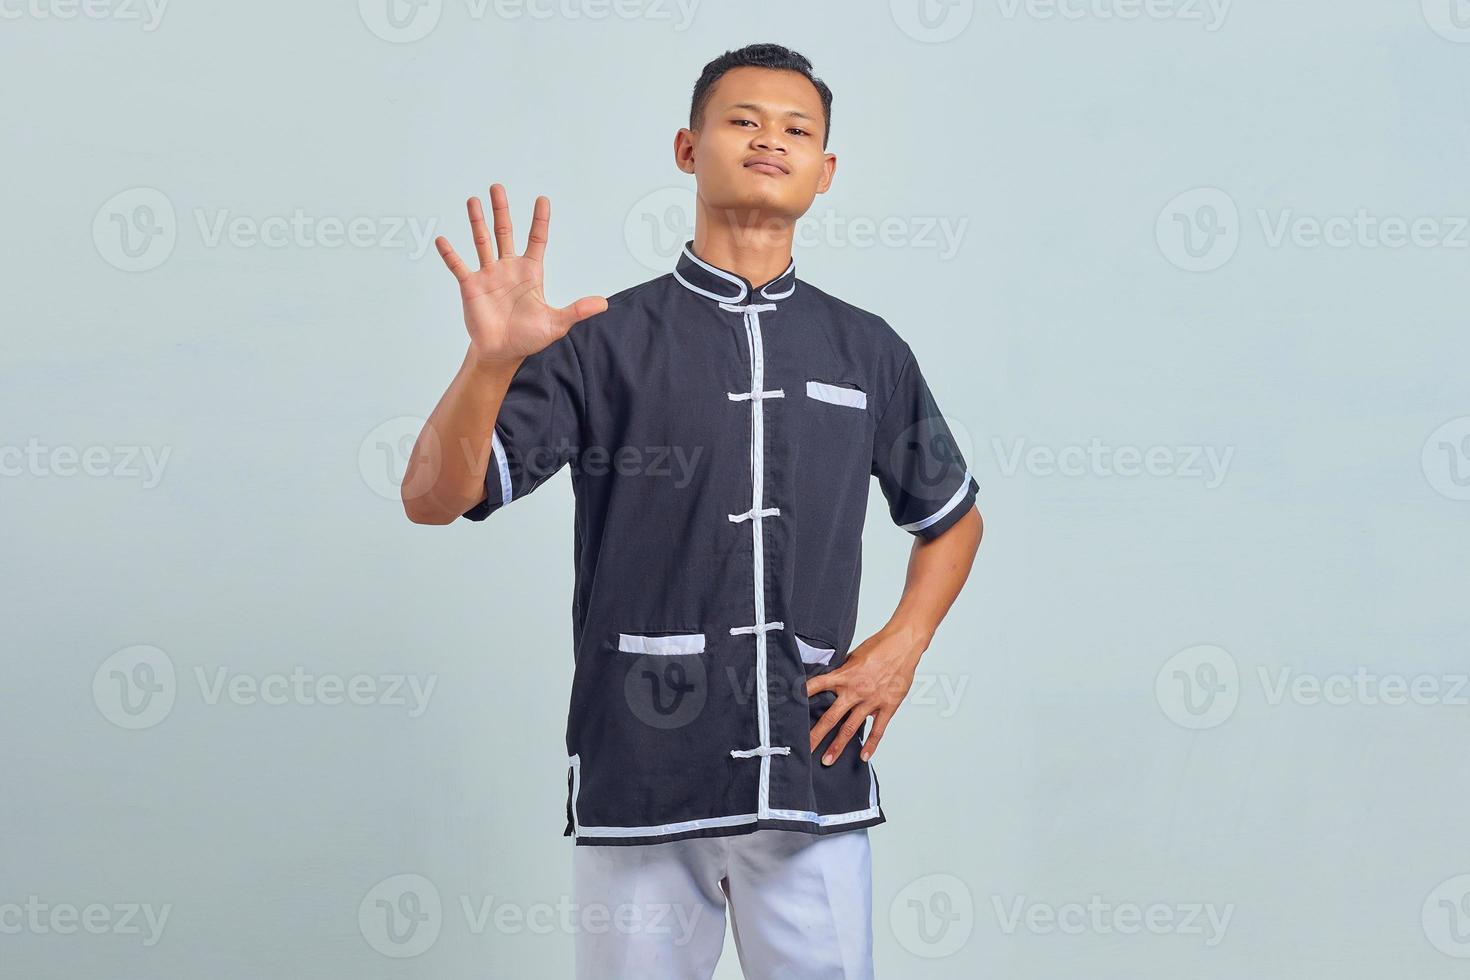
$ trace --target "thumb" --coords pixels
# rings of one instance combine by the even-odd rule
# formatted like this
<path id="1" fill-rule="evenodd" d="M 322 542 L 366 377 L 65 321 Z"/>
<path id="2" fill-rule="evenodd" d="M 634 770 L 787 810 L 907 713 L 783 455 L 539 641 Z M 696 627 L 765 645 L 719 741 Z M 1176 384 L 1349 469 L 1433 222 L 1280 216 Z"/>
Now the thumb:
<path id="1" fill-rule="evenodd" d="M 554 311 L 555 318 L 559 326 L 568 330 L 574 323 L 607 310 L 608 304 L 605 298 L 598 296 L 586 296 L 569 305 Z"/>

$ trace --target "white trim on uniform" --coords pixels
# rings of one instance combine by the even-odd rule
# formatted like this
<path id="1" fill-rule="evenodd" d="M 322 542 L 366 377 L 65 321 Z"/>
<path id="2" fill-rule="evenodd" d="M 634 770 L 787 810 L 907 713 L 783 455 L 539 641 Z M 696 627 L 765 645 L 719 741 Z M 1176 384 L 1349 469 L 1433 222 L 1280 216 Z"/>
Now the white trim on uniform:
<path id="1" fill-rule="evenodd" d="M 867 404 L 866 393 L 859 389 L 850 388 L 809 380 L 806 384 L 806 393 L 808 397 L 835 405 L 865 409 Z"/>
<path id="2" fill-rule="evenodd" d="M 767 299 L 783 299 L 788 297 L 793 294 L 796 285 L 794 277 L 790 286 L 785 292 L 774 294 L 766 292 L 769 288 L 792 271 L 794 267 L 794 256 L 785 271 L 779 276 L 760 290 L 760 295 Z"/>
<path id="3" fill-rule="evenodd" d="M 901 529 L 912 532 L 916 532 L 933 524 L 942 518 L 958 504 L 966 495 L 971 479 L 971 472 L 967 466 L 962 482 L 951 498 L 937 511 L 926 518 L 908 524 L 900 525 Z"/>
<path id="4" fill-rule="evenodd" d="M 754 823 L 761 818 L 752 813 L 697 819 L 667 824 L 646 826 L 585 826 L 580 823 L 577 806 L 580 789 L 580 755 L 573 755 L 568 758 L 572 780 L 570 810 L 574 838 L 624 838 L 665 836 L 713 828 L 731 827 Z M 766 819 L 812 823 L 821 826 L 832 826 L 877 818 L 880 814 L 877 796 L 877 786 L 871 762 L 869 762 L 869 806 L 865 809 L 838 814 L 821 814 L 810 811 L 786 810 L 767 810 Z M 780 753 L 779 748 L 768 750 L 778 754 L 789 754 L 789 748 Z M 756 754 L 761 750 L 750 750 L 750 754 Z"/>
<path id="5" fill-rule="evenodd" d="M 507 459 L 503 444 L 497 431 L 492 427 L 492 451 L 496 461 L 501 489 L 501 505 L 504 506 L 510 503 L 512 499 L 512 489 Z"/>
<path id="6" fill-rule="evenodd" d="M 651 635 L 619 633 L 618 647 L 620 651 L 654 655 L 698 654 L 705 652 L 705 633 L 695 633 L 657 636 Z"/>
<path id="7" fill-rule="evenodd" d="M 763 521 L 766 516 L 778 516 L 779 512 L 768 514 L 763 506 L 764 484 L 764 435 L 763 402 L 771 395 L 764 388 L 764 358 L 759 313 L 777 309 L 776 304 L 751 304 L 743 306 L 721 303 L 721 309 L 741 314 L 747 337 L 751 372 L 750 396 L 751 428 L 751 508 L 745 515 L 751 524 L 753 553 L 752 570 L 754 625 L 730 628 L 731 635 L 753 633 L 756 641 L 756 695 L 759 744 L 756 748 L 731 750 L 732 756 L 738 758 L 758 757 L 760 761 L 757 819 L 765 819 L 769 816 L 771 756 L 790 753 L 790 748 L 771 746 L 769 695 L 767 679 L 768 647 L 766 632 L 784 627 L 784 623 L 766 621 Z M 737 520 L 742 515 L 728 515 L 731 520 Z"/>
<path id="8" fill-rule="evenodd" d="M 816 823 L 820 826 L 830 826 L 878 817 L 878 810 L 875 805 L 866 809 L 840 814 L 823 815 L 808 811 L 784 810 L 771 810 L 771 819 Z"/>
<path id="9" fill-rule="evenodd" d="M 673 272 L 674 277 L 692 291 L 711 299 L 726 303 L 739 303 L 747 297 L 747 287 L 742 280 L 701 260 L 687 246 L 681 251 L 694 262 L 711 273 L 734 284 L 740 291 L 733 297 L 727 297 L 716 294 L 695 285 L 691 283 L 681 275 L 676 267 Z"/>

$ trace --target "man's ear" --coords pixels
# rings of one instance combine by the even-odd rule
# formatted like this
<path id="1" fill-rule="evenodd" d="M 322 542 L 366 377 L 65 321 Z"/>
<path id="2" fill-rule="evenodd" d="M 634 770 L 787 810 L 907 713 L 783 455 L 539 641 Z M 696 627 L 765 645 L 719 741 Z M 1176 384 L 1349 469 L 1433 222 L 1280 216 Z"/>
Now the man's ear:
<path id="1" fill-rule="evenodd" d="M 822 175 L 817 186 L 817 193 L 825 193 L 830 187 L 834 178 L 837 159 L 835 154 L 827 153 L 824 159 Z"/>
<path id="2" fill-rule="evenodd" d="M 695 171 L 693 154 L 696 137 L 695 132 L 687 128 L 681 128 L 676 132 L 674 144 L 674 154 L 676 166 L 684 173 L 692 175 Z"/>

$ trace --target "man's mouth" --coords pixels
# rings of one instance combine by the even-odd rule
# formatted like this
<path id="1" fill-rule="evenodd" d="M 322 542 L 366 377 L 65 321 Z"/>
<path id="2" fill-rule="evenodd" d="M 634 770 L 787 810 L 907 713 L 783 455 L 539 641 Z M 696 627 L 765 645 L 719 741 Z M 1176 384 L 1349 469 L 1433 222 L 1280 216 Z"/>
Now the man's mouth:
<path id="1" fill-rule="evenodd" d="M 745 167 L 763 173 L 780 176 L 788 175 L 789 171 L 785 166 L 770 158 L 759 157 L 748 162 Z"/>

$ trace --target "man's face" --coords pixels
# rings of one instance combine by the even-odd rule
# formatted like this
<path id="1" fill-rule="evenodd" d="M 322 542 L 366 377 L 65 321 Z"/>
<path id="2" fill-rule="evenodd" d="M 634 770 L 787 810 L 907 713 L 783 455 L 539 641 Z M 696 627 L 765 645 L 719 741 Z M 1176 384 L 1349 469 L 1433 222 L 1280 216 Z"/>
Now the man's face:
<path id="1" fill-rule="evenodd" d="M 824 122 L 821 98 L 812 83 L 797 72 L 741 66 L 726 73 L 713 85 L 698 132 L 682 128 L 676 139 L 676 160 L 682 171 L 696 174 L 698 195 L 708 209 L 729 211 L 733 220 L 744 226 L 753 221 L 793 222 L 809 209 L 816 194 L 829 188 L 837 158 L 822 149 Z"/>

